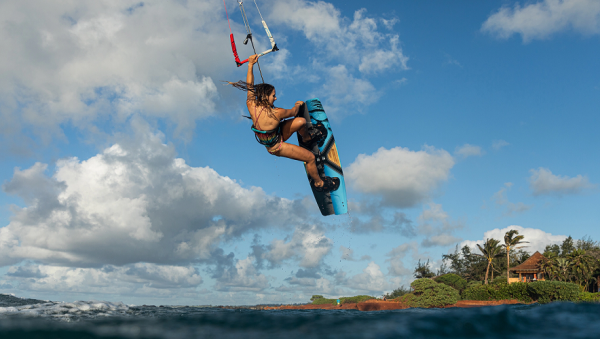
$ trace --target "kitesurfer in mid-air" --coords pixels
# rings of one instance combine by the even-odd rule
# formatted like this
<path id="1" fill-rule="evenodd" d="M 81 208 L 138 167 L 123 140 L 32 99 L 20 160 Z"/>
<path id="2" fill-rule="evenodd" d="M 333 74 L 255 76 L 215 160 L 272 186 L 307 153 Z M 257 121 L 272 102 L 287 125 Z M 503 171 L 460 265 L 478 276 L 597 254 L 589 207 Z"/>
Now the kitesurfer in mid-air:
<path id="1" fill-rule="evenodd" d="M 264 83 L 254 85 L 253 65 L 257 63 L 258 55 L 251 55 L 248 60 L 248 70 L 246 82 L 240 81 L 235 83 L 227 82 L 233 86 L 247 92 L 246 104 L 253 123 L 252 129 L 258 142 L 266 147 L 267 151 L 271 154 L 305 162 L 307 171 L 311 178 L 311 184 L 319 191 L 334 191 L 338 189 L 340 184 L 340 178 L 320 177 L 317 169 L 315 155 L 307 149 L 293 144 L 286 143 L 293 133 L 298 132 L 302 138 L 302 144 L 308 144 L 316 142 L 325 137 L 324 132 L 316 128 L 307 128 L 305 119 L 301 117 L 296 117 L 299 109 L 304 103 L 298 100 L 292 109 L 274 108 L 274 101 L 277 100 L 274 86 Z"/>

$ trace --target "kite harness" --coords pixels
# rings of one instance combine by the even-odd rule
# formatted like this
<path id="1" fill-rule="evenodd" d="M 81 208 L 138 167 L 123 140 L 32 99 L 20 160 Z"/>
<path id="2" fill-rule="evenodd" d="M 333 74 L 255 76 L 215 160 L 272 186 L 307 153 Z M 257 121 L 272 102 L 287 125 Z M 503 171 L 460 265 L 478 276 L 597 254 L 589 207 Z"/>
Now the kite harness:
<path id="1" fill-rule="evenodd" d="M 273 37 L 261 13 L 255 0 L 254 1 L 258 12 L 261 18 L 262 24 L 270 41 L 271 49 L 265 51 L 259 54 L 256 51 L 255 47 L 253 43 L 252 32 L 246 14 L 243 4 L 243 0 L 237 0 L 247 33 L 247 35 L 243 42 L 246 46 L 249 40 L 255 53 L 253 54 L 258 54 L 258 58 L 271 52 L 274 52 L 279 50 Z M 225 0 L 223 0 L 224 4 L 229 27 L 230 29 L 230 38 L 232 50 L 237 66 L 239 67 L 248 61 L 248 59 L 241 61 L 240 60 L 229 21 L 226 7 Z M 257 62 L 262 81 L 264 84 L 264 79 L 260 68 L 260 64 Z"/>

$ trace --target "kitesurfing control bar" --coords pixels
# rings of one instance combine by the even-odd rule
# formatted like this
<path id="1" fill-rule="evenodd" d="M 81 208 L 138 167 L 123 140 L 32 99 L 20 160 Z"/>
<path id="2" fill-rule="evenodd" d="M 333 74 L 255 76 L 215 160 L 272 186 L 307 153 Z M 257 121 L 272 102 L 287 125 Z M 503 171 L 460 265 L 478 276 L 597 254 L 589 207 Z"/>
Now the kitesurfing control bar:
<path id="1" fill-rule="evenodd" d="M 265 51 L 259 54 L 258 53 L 258 58 L 272 52 L 278 51 L 279 50 L 269 29 L 261 14 L 257 4 L 255 0 L 254 1 L 258 11 L 261 18 L 262 24 L 266 32 L 269 39 L 271 45 L 271 49 Z M 255 54 L 257 54 L 253 43 L 252 34 L 246 14 L 243 5 L 243 0 L 237 0 L 240 8 L 245 27 L 247 31 L 247 35 L 243 43 L 245 46 L 249 40 L 253 48 Z M 233 34 L 229 22 L 225 0 L 223 0 L 227 17 L 228 23 L 230 30 L 230 38 L 232 50 L 236 63 L 237 67 L 239 67 L 249 61 L 247 59 L 240 61 L 240 60 L 235 43 Z M 260 68 L 260 64 L 257 62 L 260 74 L 262 79 L 262 72 Z"/>

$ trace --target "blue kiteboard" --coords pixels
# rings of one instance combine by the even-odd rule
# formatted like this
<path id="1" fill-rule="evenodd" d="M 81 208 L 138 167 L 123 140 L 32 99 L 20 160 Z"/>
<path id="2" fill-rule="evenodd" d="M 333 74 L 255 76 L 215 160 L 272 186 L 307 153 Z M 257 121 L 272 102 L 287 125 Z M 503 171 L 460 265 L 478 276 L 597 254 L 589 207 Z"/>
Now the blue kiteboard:
<path id="1" fill-rule="evenodd" d="M 300 112 L 299 116 L 304 117 L 307 121 L 308 128 L 313 125 L 322 124 L 327 132 L 327 136 L 323 140 L 318 143 L 314 143 L 311 150 L 315 155 L 317 159 L 317 166 L 320 176 L 337 177 L 340 181 L 340 186 L 336 191 L 328 192 L 322 192 L 318 191 L 311 185 L 312 190 L 320 210 L 323 216 L 332 215 L 332 214 L 339 215 L 347 213 L 348 209 L 346 192 L 343 172 L 332 130 L 326 114 L 319 99 L 315 98 L 305 102 L 304 108 L 304 112 Z M 302 137 L 298 135 L 299 143 Z"/>

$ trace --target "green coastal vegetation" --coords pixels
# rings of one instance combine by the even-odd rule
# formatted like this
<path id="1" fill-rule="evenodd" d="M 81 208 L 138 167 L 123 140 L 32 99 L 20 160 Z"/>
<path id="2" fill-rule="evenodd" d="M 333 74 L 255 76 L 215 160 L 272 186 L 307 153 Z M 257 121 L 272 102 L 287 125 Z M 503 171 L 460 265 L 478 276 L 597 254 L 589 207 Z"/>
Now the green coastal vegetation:
<path id="1" fill-rule="evenodd" d="M 455 304 L 460 298 L 459 291 L 452 287 L 429 278 L 422 278 L 411 282 L 412 292 L 405 294 L 398 299 L 400 301 L 411 307 L 419 307 L 423 308 L 438 307 Z"/>
<path id="2" fill-rule="evenodd" d="M 561 245 L 556 244 L 546 246 L 535 267 L 540 279 L 521 279 L 527 282 L 517 281 L 519 276 L 509 270 L 518 267 L 532 256 L 524 249 L 529 242 L 514 229 L 505 234 L 503 241 L 488 238 L 483 245 L 478 245 L 475 253 L 467 246 L 455 249 L 454 253 L 443 255 L 441 268 L 435 274 L 431 269 L 429 261 L 423 262 L 419 260 L 414 272 L 415 281 L 411 283 L 410 288 L 401 286 L 384 297 L 399 300 L 413 307 L 439 307 L 454 304 L 459 300 L 473 300 L 488 301 L 514 299 L 524 303 L 538 302 L 545 303 L 556 301 L 589 302 L 600 302 L 600 294 L 598 290 L 600 283 L 600 243 L 588 237 L 575 241 L 570 235 Z"/>
<path id="3" fill-rule="evenodd" d="M 600 243 L 587 237 L 575 241 L 570 235 L 560 244 L 547 245 L 543 254 L 536 253 L 533 258 L 525 249 L 528 243 L 523 235 L 519 235 L 515 229 L 506 233 L 502 241 L 495 239 L 486 239 L 483 245 L 477 245 L 477 251 L 473 252 L 467 245 L 461 248 L 456 247 L 453 253 L 442 255 L 442 264 L 436 272 L 432 272 L 429 260 L 423 263 L 420 259 L 414 271 L 415 280 L 409 287 L 401 286 L 390 293 L 384 295 L 385 299 L 399 301 L 411 307 L 441 307 L 455 304 L 460 300 L 493 301 L 515 299 L 523 303 L 547 303 L 555 301 L 588 302 L 600 302 Z M 527 261 L 536 263 L 531 269 L 537 272 L 533 279 L 523 277 L 519 282 L 519 275 L 510 271 Z M 339 298 L 341 304 L 362 302 L 376 297 L 360 295 L 359 296 Z M 320 295 L 314 295 L 311 299 L 313 305 L 337 304 L 337 299 L 327 299 Z"/>
<path id="4" fill-rule="evenodd" d="M 343 297 L 339 298 L 341 305 L 348 303 L 358 303 L 366 301 L 366 300 L 375 299 L 375 297 L 366 295 L 358 295 L 360 296 L 348 297 Z M 311 300 L 313 305 L 325 305 L 329 304 L 333 305 L 337 305 L 337 299 L 329 299 L 325 298 L 321 295 L 313 295 L 310 300 Z"/>

